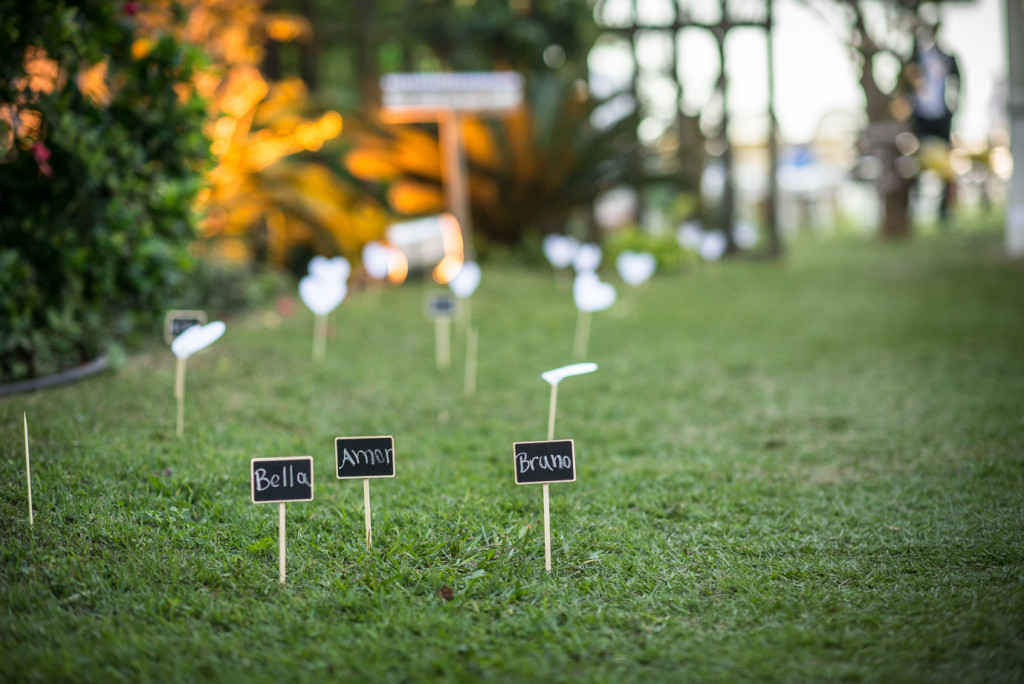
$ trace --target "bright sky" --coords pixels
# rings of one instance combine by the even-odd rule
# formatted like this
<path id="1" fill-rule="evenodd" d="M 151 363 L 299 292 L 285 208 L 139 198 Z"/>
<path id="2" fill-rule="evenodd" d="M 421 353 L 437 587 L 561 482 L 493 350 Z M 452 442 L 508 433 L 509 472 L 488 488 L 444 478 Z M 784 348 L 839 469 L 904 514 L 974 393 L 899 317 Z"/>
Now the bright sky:
<path id="1" fill-rule="evenodd" d="M 829 23 L 796 0 L 776 0 L 775 61 L 777 115 L 785 142 L 805 142 L 813 138 L 821 117 L 832 112 L 857 112 L 863 110 L 863 99 L 848 52 Z M 983 140 L 993 119 L 992 94 L 996 83 L 1005 78 L 1006 43 L 1003 0 L 976 0 L 944 8 L 940 44 L 958 57 L 965 89 L 954 127 L 968 141 Z M 735 30 L 728 38 L 726 58 L 730 81 L 729 97 L 735 136 L 741 139 L 763 139 L 766 129 L 767 87 L 764 34 L 755 30 Z M 694 114 L 709 102 L 717 72 L 717 49 L 714 42 L 704 31 L 694 30 L 682 33 L 680 62 L 684 80 L 684 107 Z M 590 64 L 595 76 L 592 86 L 596 94 L 604 94 L 613 86 L 627 82 L 632 72 L 628 57 L 615 47 L 595 51 Z M 654 35 L 640 38 L 639 51 L 643 63 L 653 68 L 670 63 L 671 42 Z M 649 95 L 655 110 L 663 109 L 667 115 L 672 111 L 673 91 L 668 82 L 653 78 L 639 84 Z M 668 0 L 644 0 L 640 5 L 641 13 L 656 21 Z M 629 0 L 607 0 L 606 9 L 614 16 L 628 17 Z M 695 19 L 708 3 L 696 0 Z M 717 119 L 717 112 L 708 111 L 709 119 Z"/>

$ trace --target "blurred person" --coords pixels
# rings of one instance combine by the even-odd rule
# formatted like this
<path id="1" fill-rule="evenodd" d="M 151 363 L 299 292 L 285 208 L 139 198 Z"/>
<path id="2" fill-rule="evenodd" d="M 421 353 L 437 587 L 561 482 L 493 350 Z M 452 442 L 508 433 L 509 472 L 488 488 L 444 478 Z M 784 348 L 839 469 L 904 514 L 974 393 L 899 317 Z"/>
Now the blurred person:
<path id="1" fill-rule="evenodd" d="M 913 131 L 919 140 L 921 167 L 937 173 L 943 183 L 938 208 L 939 221 L 943 225 L 947 224 L 950 210 L 955 201 L 956 191 L 955 178 L 950 162 L 952 120 L 957 108 L 962 86 L 959 66 L 955 56 L 942 50 L 937 41 L 939 22 L 924 26 L 917 32 L 910 64 L 907 68 L 907 77 L 912 89 L 912 117 Z"/>

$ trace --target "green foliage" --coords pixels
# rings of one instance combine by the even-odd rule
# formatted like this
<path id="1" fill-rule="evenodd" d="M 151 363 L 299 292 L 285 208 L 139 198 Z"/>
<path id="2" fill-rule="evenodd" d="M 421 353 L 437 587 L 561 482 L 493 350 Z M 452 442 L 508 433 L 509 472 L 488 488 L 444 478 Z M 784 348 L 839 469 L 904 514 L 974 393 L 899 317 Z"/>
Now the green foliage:
<path id="1" fill-rule="evenodd" d="M 200 55 L 166 35 L 156 40 L 144 56 L 133 57 L 133 3 L 0 0 L 0 104 L 19 111 L 39 112 L 41 124 L 31 127 L 0 124 L 0 190 L 5 206 L 0 218 L 0 382 L 44 374 L 85 361 L 151 323 L 168 297 L 181 287 L 192 262 L 185 248 L 194 234 L 192 208 L 209 148 L 200 128 L 205 115 L 202 103 L 195 95 L 179 96 L 176 86 L 188 83 Z M 27 51 L 39 48 L 59 67 L 59 77 L 48 88 L 32 91 L 24 77 Z M 81 91 L 80 77 L 84 70 L 106 60 L 105 96 L 91 97 Z"/>
<path id="2" fill-rule="evenodd" d="M 510 267 L 488 269 L 473 300 L 472 321 L 480 332 L 478 393 L 462 396 L 462 338 L 454 337 L 452 372 L 435 371 L 433 326 L 421 313 L 430 285 L 412 282 L 397 290 L 353 292 L 336 313 L 325 364 L 310 363 L 312 315 L 305 311 L 268 328 L 272 313 L 238 319 L 218 343 L 189 360 L 185 437 L 174 438 L 174 359 L 165 348 L 131 359 L 121 371 L 46 392 L 0 399 L 0 681 L 505 682 L 1016 682 L 1024 672 L 1024 335 L 1022 266 L 995 259 L 1001 234 L 924 237 L 913 245 L 796 240 L 783 266 L 741 261 L 654 279 L 593 318 L 590 356 L 599 372 L 561 383 L 555 437 L 575 439 L 579 479 L 550 487 L 553 573 L 544 572 L 541 488 L 513 485 L 511 444 L 545 436 L 549 389 L 537 374 L 570 361 L 575 314 L 568 281 Z M 315 501 L 287 505 L 287 584 L 277 581 L 277 507 L 249 503 L 249 458 L 311 453 L 316 461 Z M 361 434 L 394 434 L 398 476 L 372 482 L 373 549 L 364 547 L 362 483 L 333 477 L 333 438 Z M 29 413 L 36 523 L 27 525 L 21 411 Z"/>
<path id="3" fill-rule="evenodd" d="M 696 261 L 696 255 L 680 247 L 673 232 L 667 232 L 656 235 L 643 230 L 637 226 L 631 225 L 613 232 L 605 241 L 608 262 L 613 263 L 616 257 L 623 251 L 648 252 L 655 257 L 659 271 L 675 270 L 685 263 Z"/>

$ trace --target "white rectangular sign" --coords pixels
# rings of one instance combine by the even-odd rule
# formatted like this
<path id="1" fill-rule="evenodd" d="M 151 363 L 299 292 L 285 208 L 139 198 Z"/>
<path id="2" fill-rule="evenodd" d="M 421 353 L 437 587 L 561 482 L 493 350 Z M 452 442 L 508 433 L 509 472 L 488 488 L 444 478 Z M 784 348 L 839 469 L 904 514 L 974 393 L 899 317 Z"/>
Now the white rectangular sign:
<path id="1" fill-rule="evenodd" d="M 455 73 L 411 74 L 407 73 L 386 75 L 380 78 L 384 111 L 389 114 L 420 113 L 443 111 L 476 112 L 512 110 L 520 106 L 523 100 L 523 76 L 516 72 L 463 72 Z"/>

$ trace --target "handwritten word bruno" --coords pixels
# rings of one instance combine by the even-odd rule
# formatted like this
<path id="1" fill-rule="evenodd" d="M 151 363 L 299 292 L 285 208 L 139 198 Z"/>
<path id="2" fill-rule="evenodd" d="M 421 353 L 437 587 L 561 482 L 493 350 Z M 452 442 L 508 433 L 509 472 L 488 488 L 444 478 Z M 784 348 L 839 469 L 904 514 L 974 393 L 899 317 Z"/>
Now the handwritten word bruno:
<path id="1" fill-rule="evenodd" d="M 547 454 L 535 456 L 531 456 L 522 451 L 516 454 L 518 473 L 524 473 L 535 470 L 559 471 L 572 468 L 572 459 L 569 455 L 559 454 Z"/>
<path id="2" fill-rule="evenodd" d="M 258 493 L 272 488 L 287 487 L 293 487 L 298 483 L 299 485 L 312 486 L 308 473 L 300 470 L 296 475 L 295 470 L 295 466 L 289 465 L 284 467 L 280 473 L 267 476 L 267 470 L 264 468 L 256 468 L 254 472 L 255 482 L 255 488 Z"/>
<path id="3" fill-rule="evenodd" d="M 338 463 L 338 467 L 339 471 L 347 465 L 355 467 L 362 465 L 389 465 L 392 463 L 393 449 L 389 448 L 382 449 L 378 448 L 370 449 L 354 449 L 350 451 L 348 448 L 343 448 Z"/>

